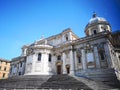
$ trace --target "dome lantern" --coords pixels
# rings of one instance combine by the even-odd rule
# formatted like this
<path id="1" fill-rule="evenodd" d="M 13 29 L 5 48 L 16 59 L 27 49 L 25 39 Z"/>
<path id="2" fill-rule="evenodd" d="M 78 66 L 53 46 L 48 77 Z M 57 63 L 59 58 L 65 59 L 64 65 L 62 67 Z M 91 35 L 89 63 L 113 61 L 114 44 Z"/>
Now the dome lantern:
<path id="1" fill-rule="evenodd" d="M 93 18 L 97 17 L 97 15 L 94 11 L 93 17 L 92 15 Z"/>

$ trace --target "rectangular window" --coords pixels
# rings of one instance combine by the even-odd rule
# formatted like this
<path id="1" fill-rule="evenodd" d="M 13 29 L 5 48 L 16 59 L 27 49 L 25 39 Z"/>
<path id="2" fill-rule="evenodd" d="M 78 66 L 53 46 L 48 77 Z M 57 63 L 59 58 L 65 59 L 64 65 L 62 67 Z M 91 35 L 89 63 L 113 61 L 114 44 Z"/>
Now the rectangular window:
<path id="1" fill-rule="evenodd" d="M 20 67 L 22 67 L 22 61 L 20 64 Z"/>
<path id="2" fill-rule="evenodd" d="M 19 72 L 19 75 L 21 75 L 21 72 Z"/>
<path id="3" fill-rule="evenodd" d="M 39 53 L 38 56 L 38 61 L 41 61 L 41 53 Z"/>
<path id="4" fill-rule="evenodd" d="M 49 54 L 49 62 L 51 62 L 52 56 L 53 55 Z"/>
<path id="5" fill-rule="evenodd" d="M 6 71 L 6 67 L 4 67 L 4 71 Z"/>
<path id="6" fill-rule="evenodd" d="M 3 73 L 3 78 L 5 78 L 5 73 Z"/>
<path id="7" fill-rule="evenodd" d="M 104 60 L 105 59 L 104 54 L 104 52 L 100 52 L 100 56 L 101 60 Z"/>
<path id="8" fill-rule="evenodd" d="M 81 63 L 81 57 L 79 55 L 78 59 L 78 63 Z"/>
<path id="9" fill-rule="evenodd" d="M 93 52 L 90 52 L 86 54 L 87 63 L 87 67 L 90 68 L 95 68 L 94 59 L 94 57 Z"/>
<path id="10" fill-rule="evenodd" d="M 95 33 L 93 34 L 97 34 L 96 30 L 92 31 Z"/>

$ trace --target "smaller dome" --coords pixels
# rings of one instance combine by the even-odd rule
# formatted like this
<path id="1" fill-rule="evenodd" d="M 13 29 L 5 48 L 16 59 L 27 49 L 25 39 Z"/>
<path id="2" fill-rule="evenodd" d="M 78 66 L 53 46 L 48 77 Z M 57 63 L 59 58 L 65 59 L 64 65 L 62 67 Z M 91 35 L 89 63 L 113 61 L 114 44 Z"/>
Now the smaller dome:
<path id="1" fill-rule="evenodd" d="M 94 13 L 92 17 L 89 21 L 85 28 L 87 28 L 93 25 L 102 24 L 104 24 L 109 25 L 108 21 L 104 18 L 102 17 L 98 17 L 96 13 Z"/>
<path id="2" fill-rule="evenodd" d="M 106 19 L 102 17 L 98 17 L 96 13 L 94 13 L 91 19 L 90 19 L 88 24 L 91 24 L 101 22 L 107 22 L 107 20 Z"/>
<path id="3" fill-rule="evenodd" d="M 90 35 L 94 34 L 107 30 L 112 31 L 110 29 L 110 25 L 108 21 L 104 18 L 102 17 L 98 17 L 96 13 L 94 13 L 92 17 L 89 21 L 85 28 L 85 31 L 86 35 Z"/>
<path id="4" fill-rule="evenodd" d="M 95 18 L 91 18 L 89 22 L 89 24 L 91 24 L 101 22 L 107 22 L 106 19 L 105 19 L 101 17 L 93 17 Z"/>

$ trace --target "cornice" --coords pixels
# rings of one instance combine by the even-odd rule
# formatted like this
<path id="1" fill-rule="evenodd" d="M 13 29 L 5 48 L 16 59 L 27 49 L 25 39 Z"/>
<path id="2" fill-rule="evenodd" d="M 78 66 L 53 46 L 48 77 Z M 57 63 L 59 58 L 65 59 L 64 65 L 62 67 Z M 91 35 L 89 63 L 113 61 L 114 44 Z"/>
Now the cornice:
<path id="1" fill-rule="evenodd" d="M 10 62 L 10 61 L 6 59 L 0 58 L 0 61 L 9 62 Z"/>
<path id="2" fill-rule="evenodd" d="M 26 60 L 26 56 L 21 56 L 14 58 L 9 62 L 17 62 L 18 60 L 18 62 Z"/>
<path id="3" fill-rule="evenodd" d="M 46 45 L 35 45 L 31 47 L 34 49 L 52 49 L 53 47 L 54 46 Z"/>
<path id="4" fill-rule="evenodd" d="M 95 35 L 88 36 L 78 39 L 80 40 L 76 40 L 72 43 L 75 45 L 83 43 L 85 43 L 99 39 L 104 38 L 106 38 L 108 33 L 102 32 L 100 33 L 99 33 Z"/>

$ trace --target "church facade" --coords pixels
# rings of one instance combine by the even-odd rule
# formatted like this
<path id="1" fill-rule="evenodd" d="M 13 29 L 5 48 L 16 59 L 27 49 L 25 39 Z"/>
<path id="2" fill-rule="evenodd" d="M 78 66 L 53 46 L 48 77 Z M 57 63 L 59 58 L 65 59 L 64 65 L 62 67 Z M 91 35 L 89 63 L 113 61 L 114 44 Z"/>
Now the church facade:
<path id="1" fill-rule="evenodd" d="M 39 40 L 29 45 L 24 45 L 22 48 L 22 55 L 18 57 L 12 59 L 11 63 L 10 76 L 9 74 L 10 77 L 14 76 L 23 75 L 48 75 L 67 74 L 81 76 L 91 77 L 93 75 L 101 75 L 106 76 L 106 77 L 112 73 L 115 73 L 115 67 L 116 69 L 117 70 L 116 74 L 120 80 L 120 51 L 116 52 L 115 51 L 111 42 L 109 39 L 109 35 L 110 36 L 112 32 L 111 27 L 108 21 L 101 17 L 99 17 L 95 14 L 94 13 L 92 17 L 86 26 L 85 28 L 85 32 L 86 36 L 82 38 L 80 38 L 75 34 L 73 32 L 70 28 L 66 29 L 59 34 L 46 38 L 42 38 Z M 116 68 L 115 62 L 117 61 L 118 67 Z M 117 56 L 113 55 L 116 54 Z"/>

